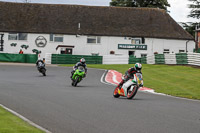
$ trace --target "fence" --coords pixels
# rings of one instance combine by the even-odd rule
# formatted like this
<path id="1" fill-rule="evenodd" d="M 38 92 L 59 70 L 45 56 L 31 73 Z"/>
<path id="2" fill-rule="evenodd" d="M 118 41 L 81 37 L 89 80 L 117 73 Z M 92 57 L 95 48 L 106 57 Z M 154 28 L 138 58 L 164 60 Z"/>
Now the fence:
<path id="1" fill-rule="evenodd" d="M 12 62 L 27 63 L 36 63 L 36 62 L 38 58 L 39 57 L 35 54 L 14 54 L 4 53 L 0 53 L 0 61 L 3 62 Z"/>
<path id="2" fill-rule="evenodd" d="M 188 60 L 188 64 L 193 65 L 200 66 L 200 53 L 189 53 L 187 57 Z"/>
<path id="3" fill-rule="evenodd" d="M 145 57 L 147 58 L 146 59 L 144 58 L 142 62 L 142 58 L 137 58 L 130 56 L 129 59 L 129 64 L 133 64 L 137 62 L 139 63 L 146 64 L 175 64 L 184 65 L 188 64 L 191 65 L 195 65 L 200 66 L 200 53 L 178 53 L 174 54 L 157 54 Z"/>
<path id="4" fill-rule="evenodd" d="M 79 62 L 81 58 L 85 58 L 85 59 L 87 62 L 87 64 L 102 64 L 102 56 L 98 56 L 82 55 L 73 55 L 57 54 L 52 54 L 51 59 L 51 63 L 54 64 L 74 64 L 78 62 L 78 60 Z"/>
<path id="5" fill-rule="evenodd" d="M 142 64 L 147 64 L 147 57 L 136 58 L 135 56 L 129 56 L 129 64 L 141 63 Z"/>
<path id="6" fill-rule="evenodd" d="M 200 66 L 200 53 L 186 53 L 166 54 L 158 54 L 140 58 L 137 58 L 133 56 L 115 55 L 96 56 L 84 55 L 71 55 L 57 54 L 53 54 L 49 53 L 45 55 L 47 65 L 48 64 L 73 64 L 77 63 L 80 59 L 81 58 L 85 58 L 87 62 L 87 64 L 133 64 L 137 63 L 146 64 L 178 64 L 185 65 L 183 64 L 195 65 Z M 4 53 L 0 53 L 0 61 L 3 62 L 11 62 L 30 63 L 34 63 L 38 60 L 38 55 L 36 54 L 14 54 Z"/>

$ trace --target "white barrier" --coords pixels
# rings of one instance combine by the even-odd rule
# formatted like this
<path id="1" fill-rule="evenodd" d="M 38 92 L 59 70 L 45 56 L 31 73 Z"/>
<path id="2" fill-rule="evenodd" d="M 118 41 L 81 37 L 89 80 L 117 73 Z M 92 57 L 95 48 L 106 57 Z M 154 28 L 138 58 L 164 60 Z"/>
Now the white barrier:
<path id="1" fill-rule="evenodd" d="M 105 55 L 104 54 L 102 63 L 105 64 L 128 64 L 129 62 L 129 56 L 125 55 Z"/>
<path id="2" fill-rule="evenodd" d="M 147 56 L 147 64 L 155 64 L 155 56 L 153 55 L 149 56 Z"/>
<path id="3" fill-rule="evenodd" d="M 52 54 L 50 53 L 46 53 L 45 56 L 45 63 L 47 64 L 51 64 L 51 60 Z"/>
<path id="4" fill-rule="evenodd" d="M 164 54 L 165 58 L 165 64 L 176 64 L 176 55 L 174 54 Z"/>
<path id="5" fill-rule="evenodd" d="M 193 65 L 195 65 L 200 66 L 200 53 L 189 53 L 187 54 L 188 60 L 188 64 Z"/>

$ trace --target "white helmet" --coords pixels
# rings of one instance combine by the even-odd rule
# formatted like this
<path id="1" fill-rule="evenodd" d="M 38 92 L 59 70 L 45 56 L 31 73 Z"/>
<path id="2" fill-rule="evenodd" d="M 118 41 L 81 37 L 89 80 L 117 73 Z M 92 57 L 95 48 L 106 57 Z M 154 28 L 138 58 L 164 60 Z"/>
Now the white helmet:
<path id="1" fill-rule="evenodd" d="M 82 59 L 81 57 L 80 62 L 84 64 L 85 63 L 85 59 L 83 57 Z"/>
<path id="2" fill-rule="evenodd" d="M 142 69 L 142 65 L 140 63 L 136 63 L 134 67 L 135 67 L 136 70 L 141 70 Z"/>

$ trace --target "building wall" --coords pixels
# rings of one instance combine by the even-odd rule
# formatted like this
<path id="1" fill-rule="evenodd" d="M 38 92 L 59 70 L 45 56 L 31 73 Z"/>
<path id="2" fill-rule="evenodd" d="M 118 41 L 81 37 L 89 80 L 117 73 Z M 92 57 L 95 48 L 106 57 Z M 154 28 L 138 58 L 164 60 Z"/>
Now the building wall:
<path id="1" fill-rule="evenodd" d="M 35 49 L 42 51 L 41 56 L 41 57 L 45 57 L 45 53 L 50 53 L 57 54 L 56 47 L 59 45 L 66 45 L 75 46 L 73 49 L 73 53 L 71 54 L 78 55 L 91 55 L 92 53 L 102 55 L 109 55 L 111 51 L 115 51 L 115 55 L 116 54 L 128 55 L 129 51 L 135 51 L 135 56 L 137 57 L 141 57 L 141 54 L 153 55 L 155 51 L 156 52 L 160 53 L 158 54 L 163 54 L 163 50 L 165 49 L 169 49 L 171 54 L 172 53 L 179 53 L 179 50 L 183 50 L 186 51 L 186 44 L 187 40 L 177 40 L 161 39 L 145 38 L 145 45 L 147 45 L 147 50 L 140 50 L 122 49 L 118 49 L 118 44 L 131 44 L 131 40 L 126 38 L 127 37 L 114 37 L 102 36 L 101 39 L 101 43 L 99 44 L 88 44 L 87 41 L 87 36 L 82 35 L 84 36 L 68 35 L 64 35 L 64 41 L 62 42 L 50 42 L 50 35 L 48 34 L 28 34 L 28 38 L 27 41 L 12 40 L 8 40 L 8 33 L 4 33 L 4 53 L 18 53 L 21 48 L 21 45 L 29 45 L 29 46 L 28 50 L 23 48 L 24 53 L 29 53 L 29 54 L 33 53 L 32 50 Z M 35 41 L 38 36 L 42 36 L 47 39 L 47 43 L 45 47 L 37 47 L 35 43 Z M 192 52 L 195 47 L 195 45 L 194 41 L 189 41 L 188 44 L 188 52 Z M 13 43 L 17 43 L 16 47 L 9 45 Z"/>
<path id="2" fill-rule="evenodd" d="M 200 31 L 197 32 L 198 40 L 197 38 L 198 44 L 198 48 L 200 48 Z"/>

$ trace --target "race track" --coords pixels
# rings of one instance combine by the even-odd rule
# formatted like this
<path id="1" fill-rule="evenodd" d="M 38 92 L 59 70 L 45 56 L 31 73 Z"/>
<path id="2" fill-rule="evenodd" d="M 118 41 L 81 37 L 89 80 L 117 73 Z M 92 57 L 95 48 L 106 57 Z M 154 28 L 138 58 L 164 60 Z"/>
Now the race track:
<path id="1" fill-rule="evenodd" d="M 100 80 L 105 70 L 89 69 L 87 77 L 76 87 L 72 87 L 70 77 L 71 68 L 47 66 L 47 76 L 43 77 L 36 69 L 34 66 L 8 65 L 4 65 L 0 64 L 0 104 L 1 104 L 13 110 L 37 124 L 45 128 L 53 133 L 200 133 L 200 101 L 195 101 L 153 94 L 149 93 L 139 92 L 133 100 L 128 100 L 125 98 L 118 98 L 120 99 L 113 98 L 112 94 L 114 86 L 101 83 Z"/>

